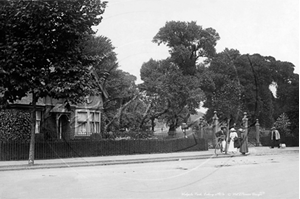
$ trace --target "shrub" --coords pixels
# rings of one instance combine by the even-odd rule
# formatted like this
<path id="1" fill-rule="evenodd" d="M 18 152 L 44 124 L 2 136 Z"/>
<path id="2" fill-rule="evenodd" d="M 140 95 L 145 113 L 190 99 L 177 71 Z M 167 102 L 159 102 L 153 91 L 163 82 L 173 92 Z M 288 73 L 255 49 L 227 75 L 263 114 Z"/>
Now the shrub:
<path id="1" fill-rule="evenodd" d="M 116 139 L 120 139 L 118 140 L 123 139 L 150 139 L 154 138 L 154 133 L 151 131 L 122 131 L 124 132 L 119 131 L 117 132 L 113 132 L 113 136 L 111 136 L 115 138 Z"/>
<path id="2" fill-rule="evenodd" d="M 25 111 L 13 110 L 10 109 L 0 110 L 0 141 L 4 142 L 15 141 L 25 141 L 25 142 L 30 140 L 31 128 L 31 126 L 30 113 Z"/>
<path id="3" fill-rule="evenodd" d="M 101 134 L 97 133 L 94 133 L 90 135 L 90 140 L 101 140 L 102 139 Z"/>

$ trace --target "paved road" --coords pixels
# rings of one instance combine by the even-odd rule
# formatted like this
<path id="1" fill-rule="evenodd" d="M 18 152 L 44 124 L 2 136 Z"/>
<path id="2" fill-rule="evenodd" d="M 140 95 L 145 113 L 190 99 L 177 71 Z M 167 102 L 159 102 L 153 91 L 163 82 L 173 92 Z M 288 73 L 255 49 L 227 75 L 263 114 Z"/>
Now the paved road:
<path id="1" fill-rule="evenodd" d="M 298 153 L 286 153 L 284 154 L 270 154 L 251 156 L 240 156 L 221 158 L 211 158 L 190 160 L 182 161 L 156 162 L 141 164 L 126 164 L 103 166 L 58 168 L 29 170 L 7 171 L 0 172 L 0 199 L 21 198 L 95 198 L 265 198 L 295 199 L 299 198 L 299 158 Z"/>

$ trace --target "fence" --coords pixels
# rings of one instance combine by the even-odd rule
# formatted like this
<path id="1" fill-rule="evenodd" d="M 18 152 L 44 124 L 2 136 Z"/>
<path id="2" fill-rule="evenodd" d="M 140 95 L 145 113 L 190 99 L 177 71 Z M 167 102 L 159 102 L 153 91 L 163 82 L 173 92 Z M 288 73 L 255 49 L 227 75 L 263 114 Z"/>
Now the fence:
<path id="1" fill-rule="evenodd" d="M 285 143 L 287 147 L 292 147 L 299 146 L 299 138 L 293 137 L 283 137 L 283 135 L 280 141 L 281 143 Z M 262 146 L 271 146 L 271 141 L 270 136 L 264 136 L 260 138 L 260 143 L 261 141 Z"/>
<path id="2" fill-rule="evenodd" d="M 159 153 L 165 153 L 185 151 L 195 151 L 208 150 L 207 140 L 198 138 L 192 139 L 175 139 L 157 140 L 153 139 L 145 140 L 103 140 L 97 141 L 85 140 L 69 141 L 67 142 L 63 141 L 41 142 L 35 143 L 35 159 L 51 159 L 60 158 L 83 157 L 99 156 L 120 155 L 140 154 Z M 15 160 L 27 160 L 29 152 L 29 143 L 12 142 L 8 143 L 0 143 L 0 161 Z"/>

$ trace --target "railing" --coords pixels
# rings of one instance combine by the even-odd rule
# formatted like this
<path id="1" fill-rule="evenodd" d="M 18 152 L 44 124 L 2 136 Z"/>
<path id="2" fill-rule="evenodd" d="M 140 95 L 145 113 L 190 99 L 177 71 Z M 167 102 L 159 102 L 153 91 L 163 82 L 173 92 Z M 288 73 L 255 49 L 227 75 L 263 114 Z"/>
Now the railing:
<path id="1" fill-rule="evenodd" d="M 35 143 L 35 159 L 50 159 L 61 158 L 84 157 L 98 156 L 121 155 L 139 154 L 160 153 L 165 153 L 185 151 L 195 151 L 208 150 L 207 140 L 198 138 L 192 139 L 180 139 L 158 140 L 154 139 L 136 140 L 103 140 L 97 141 L 85 140 L 63 141 L 39 142 Z M 0 161 L 15 160 L 27 160 L 29 152 L 29 143 L 12 142 L 8 143 L 0 143 Z"/>

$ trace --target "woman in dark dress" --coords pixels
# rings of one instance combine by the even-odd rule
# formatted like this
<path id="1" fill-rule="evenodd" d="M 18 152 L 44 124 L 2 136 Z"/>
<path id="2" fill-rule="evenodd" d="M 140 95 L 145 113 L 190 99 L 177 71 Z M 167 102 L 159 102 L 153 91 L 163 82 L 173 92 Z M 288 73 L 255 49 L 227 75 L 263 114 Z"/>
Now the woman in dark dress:
<path id="1" fill-rule="evenodd" d="M 241 135 L 240 135 L 242 139 L 240 149 L 240 151 L 244 156 L 247 152 L 248 154 L 248 139 L 247 132 L 244 130 L 242 130 L 241 133 Z"/>

